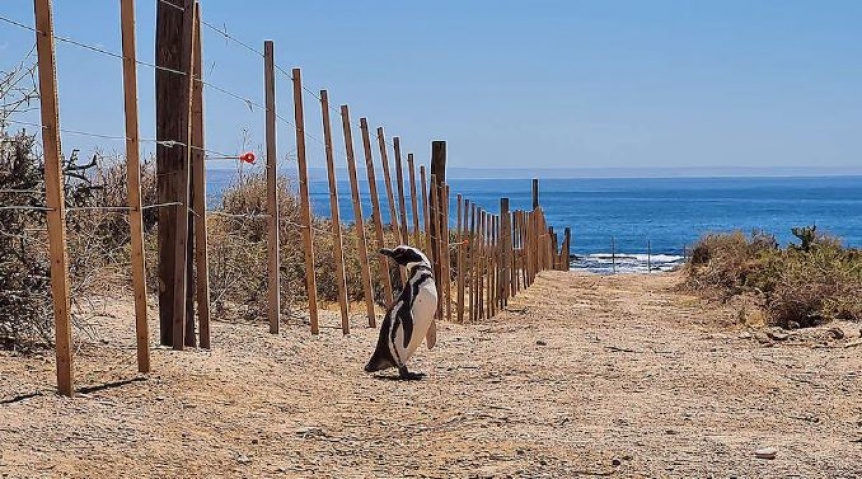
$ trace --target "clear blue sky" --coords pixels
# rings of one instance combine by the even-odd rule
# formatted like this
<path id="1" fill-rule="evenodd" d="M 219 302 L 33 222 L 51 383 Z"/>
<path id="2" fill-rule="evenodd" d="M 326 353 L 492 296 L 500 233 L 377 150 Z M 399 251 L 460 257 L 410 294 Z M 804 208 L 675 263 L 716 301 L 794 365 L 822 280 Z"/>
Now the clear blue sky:
<path id="1" fill-rule="evenodd" d="M 227 27 L 230 33 L 262 49 L 263 39 L 275 40 L 277 62 L 286 68 L 300 66 L 309 89 L 329 88 L 333 104 L 350 103 L 355 120 L 361 115 L 402 137 L 405 147 L 427 162 L 431 139 L 448 139 L 452 167 L 579 167 L 850 166 L 859 164 L 862 144 L 862 4 L 859 0 L 573 1 L 446 0 L 433 2 L 377 1 L 202 1 L 204 20 Z M 62 44 L 58 45 L 62 126 L 122 136 L 121 62 Z M 55 1 L 56 33 L 119 52 L 118 1 Z M 210 81 L 262 102 L 262 67 L 260 59 L 205 30 L 205 60 Z M 253 148 L 263 143 L 262 113 L 211 90 L 207 94 L 207 123 L 210 147 L 231 152 L 241 149 L 244 128 Z M 0 68 L 17 60 L 33 43 L 33 34 L 0 23 Z M 138 0 L 139 56 L 152 62 L 155 0 Z M 143 136 L 153 137 L 153 71 L 139 68 Z M 31 25 L 33 21 L 31 0 L 3 0 L 0 14 Z M 305 96 L 309 133 L 321 138 L 319 105 L 309 94 Z M 279 80 L 280 115 L 293 118 L 289 80 Z M 280 125 L 280 153 L 285 154 L 294 148 L 293 133 Z M 93 141 L 66 135 L 64 149 L 92 147 Z M 322 146 L 310 141 L 311 166 L 323 166 Z M 101 142 L 108 149 L 122 150 L 122 142 Z M 343 149 L 339 127 L 335 143 Z"/>

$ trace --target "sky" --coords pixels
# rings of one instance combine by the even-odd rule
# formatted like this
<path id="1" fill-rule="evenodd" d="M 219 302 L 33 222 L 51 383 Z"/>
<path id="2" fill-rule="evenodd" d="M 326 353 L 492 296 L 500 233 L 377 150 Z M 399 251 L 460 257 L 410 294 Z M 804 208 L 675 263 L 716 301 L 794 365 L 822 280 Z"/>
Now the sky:
<path id="1" fill-rule="evenodd" d="M 753 168 L 858 168 L 862 144 L 862 3 L 856 0 L 805 1 L 799 0 L 555 0 L 439 0 L 434 2 L 374 1 L 254 1 L 202 0 L 203 19 L 260 50 L 266 38 L 275 41 L 276 62 L 286 70 L 301 66 L 305 86 L 314 92 L 327 88 L 333 105 L 349 104 L 354 122 L 365 115 L 373 128 L 384 125 L 388 136 L 400 135 L 405 152 L 416 152 L 417 162 L 428 163 L 431 140 L 446 140 L 452 168 L 596 169 Z M 61 128 L 123 136 L 121 61 L 61 43 L 57 47 Z M 206 92 L 207 145 L 211 149 L 232 154 L 263 145 L 263 111 L 209 88 Z M 205 28 L 204 47 L 205 78 L 213 84 L 263 104 L 263 59 Z M 120 52 L 119 1 L 55 1 L 55 34 Z M 33 33 L 0 22 L 0 70 L 20 61 L 33 45 Z M 304 93 L 310 167 L 324 167 L 320 110 L 316 97 Z M 152 63 L 156 0 L 137 0 L 138 58 Z M 139 66 L 142 137 L 154 138 L 154 71 L 147 66 Z M 63 149 L 122 151 L 123 141 L 93 139 L 64 134 Z M 33 25 L 31 0 L 1 0 L 0 16 Z M 291 82 L 279 74 L 277 97 L 279 116 L 293 120 Z M 279 122 L 279 156 L 289 162 L 295 147 L 295 132 L 284 122 Z M 334 124 L 336 151 L 344 150 L 339 123 Z M 362 153 L 359 130 L 354 128 L 358 156 Z"/>

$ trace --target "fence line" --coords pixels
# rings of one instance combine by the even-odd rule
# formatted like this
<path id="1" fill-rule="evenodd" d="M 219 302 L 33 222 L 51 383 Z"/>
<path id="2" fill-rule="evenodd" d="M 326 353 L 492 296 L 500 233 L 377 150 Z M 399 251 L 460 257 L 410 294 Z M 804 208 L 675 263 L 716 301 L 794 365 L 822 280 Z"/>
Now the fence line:
<path id="1" fill-rule="evenodd" d="M 174 276 L 183 280 L 174 284 L 173 347 L 180 349 L 194 340 L 193 308 L 187 321 L 185 312 L 197 299 L 201 347 L 209 347 L 208 274 L 198 275 L 197 294 L 186 296 L 193 288 L 185 279 L 192 254 L 199 271 L 207 267 L 206 219 L 210 214 L 238 221 L 266 221 L 268 248 L 268 302 L 271 332 L 277 333 L 280 322 L 279 289 L 279 227 L 285 224 L 299 228 L 302 234 L 312 335 L 329 326 L 319 324 L 313 239 L 315 233 L 335 239 L 342 333 L 349 334 L 349 317 L 334 163 L 335 155 L 347 160 L 363 290 L 369 326 L 376 327 L 374 296 L 357 174 L 351 123 L 347 104 L 338 109 L 330 105 L 326 89 L 318 94 L 302 84 L 300 69 L 289 72 L 275 63 L 273 42 L 264 42 L 264 52 L 201 19 L 199 4 L 194 0 L 185 0 L 184 8 L 164 0 L 157 1 L 184 13 L 183 69 L 178 70 L 144 62 L 135 57 L 133 0 L 122 0 L 123 55 L 54 34 L 50 0 L 35 0 L 37 28 L 0 16 L 1 21 L 36 33 L 42 94 L 42 124 L 9 121 L 40 128 L 52 178 L 46 178 L 47 207 L 3 205 L 2 210 L 46 211 L 49 219 L 57 342 L 57 370 L 60 393 L 72 395 L 74 388 L 71 359 L 64 214 L 82 210 L 130 212 L 133 244 L 143 235 L 135 228 L 144 209 L 176 207 L 176 228 L 186 230 L 172 248 L 176 253 Z M 384 234 L 371 134 L 365 116 L 359 122 L 371 203 L 373 228 L 377 246 L 393 246 L 390 241 L 422 247 L 433 262 L 439 289 L 438 319 L 470 323 L 497 315 L 544 270 L 562 267 L 569 245 L 568 234 L 562 243 L 550 232 L 538 199 L 538 182 L 534 182 L 532 211 L 509 211 L 507 198 L 501 199 L 499 213 L 493 213 L 455 191 L 457 220 L 452 228 L 450 185 L 445 181 L 446 142 L 434 142 L 430 172 L 421 164 L 417 183 L 413 153 L 407 153 L 413 226 L 412 241 L 409 233 L 400 137 L 388 141 L 381 126 L 376 135 L 389 208 L 391 237 Z M 205 159 L 241 158 L 204 147 L 203 92 L 207 88 L 264 112 L 266 123 L 267 202 L 264 212 L 233 213 L 205 210 Z M 54 41 L 67 43 L 124 61 L 126 135 L 110 135 L 59 128 L 56 80 L 48 69 L 54 67 Z M 88 206 L 68 208 L 63 204 L 59 133 L 83 135 L 98 139 L 127 142 L 127 167 L 130 174 L 129 206 Z M 188 89 L 179 108 L 185 112 L 180 123 L 188 126 L 188 138 L 165 140 L 138 138 L 136 105 L 129 100 L 136 95 L 135 64 L 186 77 Z M 202 46 L 201 25 L 261 57 L 264 68 L 264 104 L 205 80 L 201 71 Z M 137 145 L 142 142 L 184 150 L 186 194 L 175 200 L 141 206 Z M 297 166 L 299 171 L 301 212 L 299 223 L 278 215 L 275 177 L 278 169 L 275 137 L 277 123 L 289 125 L 296 135 Z M 313 224 L 308 186 L 306 138 L 319 143 L 326 151 L 332 217 L 331 231 Z M 279 116 L 275 101 L 277 72 L 290 78 L 293 86 L 294 121 Z M 323 141 L 306 132 L 302 98 L 308 93 L 320 102 L 323 121 Z M 150 371 L 145 313 L 136 313 L 139 371 Z M 345 149 L 343 153 L 333 148 L 329 111 L 335 111 L 341 117 Z M 378 255 L 381 286 L 388 304 L 393 297 L 387 258 Z M 142 285 L 143 249 L 135 255 L 135 285 Z M 146 290 L 135 286 L 136 306 L 145 305 Z M 393 188 L 388 151 L 392 147 L 397 188 Z"/>

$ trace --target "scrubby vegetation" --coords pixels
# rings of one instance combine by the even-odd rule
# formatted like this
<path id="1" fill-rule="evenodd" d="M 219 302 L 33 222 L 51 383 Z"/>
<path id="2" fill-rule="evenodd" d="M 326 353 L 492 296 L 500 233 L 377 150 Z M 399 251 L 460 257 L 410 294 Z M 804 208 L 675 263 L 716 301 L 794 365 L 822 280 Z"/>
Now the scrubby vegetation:
<path id="1" fill-rule="evenodd" d="M 693 249 L 691 259 L 686 268 L 686 287 L 704 294 L 724 300 L 741 295 L 751 295 L 758 298 L 771 324 L 790 329 L 812 326 L 835 319 L 862 320 L 862 255 L 859 250 L 843 247 L 839 239 L 820 233 L 814 226 L 797 228 L 791 230 L 800 243 L 781 248 L 773 236 L 758 231 L 749 235 L 738 232 L 727 234 L 713 234 L 703 237 Z"/>
<path id="2" fill-rule="evenodd" d="M 104 291 L 122 291 L 130 285 L 129 228 L 127 212 L 121 209 L 127 205 L 127 174 L 122 158 L 97 155 L 83 162 L 75 151 L 63 164 L 66 182 L 68 254 L 75 324 L 86 332 L 86 316 L 92 309 L 87 303 L 91 297 L 104 295 Z M 222 319 L 266 319 L 266 271 L 267 259 L 266 212 L 266 181 L 263 173 L 241 172 L 233 184 L 228 187 L 212 215 L 208 216 L 210 286 L 214 315 Z M 53 331 L 45 213 L 41 210 L 0 209 L 0 344 L 18 349 L 51 344 Z M 34 151 L 35 137 L 26 133 L 10 136 L 0 131 L 0 206 L 24 206 L 45 208 L 44 167 L 41 157 Z M 298 199 L 288 180 L 282 177 L 278 183 L 282 305 L 285 313 L 306 300 L 304 250 L 301 239 Z M 338 299 L 331 224 L 328 219 L 314 218 L 315 272 L 319 301 L 334 302 Z M 355 225 L 343 227 L 344 260 L 349 301 L 363 301 Z M 157 209 L 147 209 L 144 216 L 145 242 L 149 290 L 152 295 L 157 291 L 157 241 L 158 221 Z M 144 163 L 142 170 L 142 192 L 144 205 L 157 204 L 155 164 L 151 161 Z M 382 302 L 382 288 L 378 281 L 378 261 L 371 261 L 375 298 Z M 374 245 L 372 227 L 366 225 L 370 250 Z M 95 208 L 103 206 L 118 207 L 114 211 Z M 400 277 L 393 268 L 391 277 L 397 282 Z"/>

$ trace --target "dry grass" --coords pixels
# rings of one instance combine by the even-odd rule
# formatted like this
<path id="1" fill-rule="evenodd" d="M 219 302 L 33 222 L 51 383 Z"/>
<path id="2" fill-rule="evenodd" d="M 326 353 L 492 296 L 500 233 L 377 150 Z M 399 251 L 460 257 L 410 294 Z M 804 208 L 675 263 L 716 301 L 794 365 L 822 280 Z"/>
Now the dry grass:
<path id="1" fill-rule="evenodd" d="M 815 228 L 794 229 L 802 244 L 780 249 L 772 236 L 760 233 L 747 236 L 740 232 L 704 236 L 694 248 L 691 261 L 687 268 L 686 288 L 724 300 L 741 295 L 755 295 L 760 299 L 770 323 L 790 329 L 811 326 L 835 319 L 860 320 L 862 316 L 862 259 L 858 250 L 845 247 L 835 238 L 817 233 Z"/>
<path id="2" fill-rule="evenodd" d="M 75 154 L 65 162 L 67 203 L 72 208 L 67 215 L 67 239 L 73 298 L 81 325 L 88 311 L 88 298 L 130 287 L 129 223 L 126 211 L 107 211 L 93 207 L 125 207 L 127 203 L 127 172 L 122 158 L 97 155 L 84 163 Z M 267 262 L 266 180 L 264 174 L 241 172 L 225 191 L 216 211 L 207 218 L 209 241 L 209 280 L 215 315 L 222 320 L 265 318 L 267 284 L 265 271 Z M 51 345 L 52 329 L 45 215 L 40 211 L 6 211 L 0 211 L 3 228 L 0 244 L 0 337 L 7 345 Z M 287 178 L 278 179 L 279 224 L 281 269 L 280 274 L 283 313 L 289 314 L 294 307 L 305 308 L 307 272 L 300 229 L 300 209 L 297 195 Z M 40 157 L 33 153 L 33 136 L 22 135 L 4 141 L 0 155 L 0 190 L 26 190 L 34 193 L 0 193 L 2 203 L 44 207 L 43 168 Z M 313 218 L 315 261 L 314 271 L 319 299 L 323 304 L 338 301 L 332 225 L 328 219 Z M 363 301 L 363 296 L 355 224 L 343 228 L 344 263 L 349 301 Z M 158 291 L 157 209 L 145 210 L 144 222 L 149 292 Z M 149 161 L 142 166 L 142 198 L 145 205 L 157 204 L 155 162 Z M 375 298 L 382 303 L 383 295 L 377 261 L 370 261 Z M 371 258 L 378 247 L 372 226 L 366 224 L 367 245 Z M 390 229 L 385 234 L 387 244 L 395 243 Z"/>

